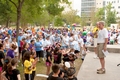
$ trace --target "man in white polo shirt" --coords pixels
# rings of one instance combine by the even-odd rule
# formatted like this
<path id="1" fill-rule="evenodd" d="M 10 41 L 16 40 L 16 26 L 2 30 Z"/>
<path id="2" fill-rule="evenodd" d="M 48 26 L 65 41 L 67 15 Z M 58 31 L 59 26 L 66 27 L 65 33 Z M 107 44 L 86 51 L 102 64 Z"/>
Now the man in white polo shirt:
<path id="1" fill-rule="evenodd" d="M 105 72 L 105 58 L 104 60 L 105 56 L 103 52 L 102 51 L 102 50 L 106 51 L 107 50 L 108 36 L 108 32 L 106 28 L 104 28 L 105 24 L 104 21 L 100 21 L 99 24 L 99 29 L 97 41 L 97 54 L 100 60 L 101 66 L 101 68 L 99 69 L 97 69 L 97 73 L 100 74 L 104 74 Z"/>

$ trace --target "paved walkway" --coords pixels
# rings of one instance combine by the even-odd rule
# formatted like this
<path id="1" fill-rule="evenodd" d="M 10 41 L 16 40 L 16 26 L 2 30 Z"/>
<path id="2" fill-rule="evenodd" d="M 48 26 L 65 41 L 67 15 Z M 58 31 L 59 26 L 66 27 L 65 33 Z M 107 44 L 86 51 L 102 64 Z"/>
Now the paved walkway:
<path id="1" fill-rule="evenodd" d="M 107 55 L 106 60 L 106 73 L 104 74 L 98 74 L 96 73 L 96 69 L 100 68 L 100 66 L 99 59 L 93 59 L 94 54 L 92 52 L 87 54 L 85 59 L 81 67 L 79 72 L 78 73 L 78 77 L 77 75 L 78 80 L 120 80 L 120 65 L 118 68 L 117 64 L 120 63 L 120 54 L 109 53 L 111 54 Z"/>
<path id="2" fill-rule="evenodd" d="M 120 53 L 120 45 L 107 45 L 107 48 L 108 52 L 113 53 Z M 90 51 L 94 51 L 94 46 L 87 46 Z"/>
<path id="3" fill-rule="evenodd" d="M 120 45 L 107 45 L 107 48 L 118 49 L 120 49 Z M 89 47 L 95 47 L 93 46 L 86 46 Z"/>

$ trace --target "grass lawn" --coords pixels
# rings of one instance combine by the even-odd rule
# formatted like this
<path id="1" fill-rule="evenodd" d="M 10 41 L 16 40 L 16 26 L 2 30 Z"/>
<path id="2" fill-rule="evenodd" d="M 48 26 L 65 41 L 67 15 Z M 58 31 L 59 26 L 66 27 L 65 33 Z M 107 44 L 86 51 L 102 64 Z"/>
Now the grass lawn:
<path id="1" fill-rule="evenodd" d="M 46 74 L 46 69 L 45 62 L 43 60 L 42 62 L 38 62 L 37 65 L 36 74 Z M 76 76 L 78 72 L 82 63 L 81 59 L 77 59 L 75 62 L 76 72 L 77 70 L 76 74 Z M 23 67 L 19 64 L 18 70 L 19 68 L 21 75 L 21 79 L 24 80 L 24 76 Z M 39 77 L 35 77 L 35 80 L 46 80 L 46 78 Z"/>

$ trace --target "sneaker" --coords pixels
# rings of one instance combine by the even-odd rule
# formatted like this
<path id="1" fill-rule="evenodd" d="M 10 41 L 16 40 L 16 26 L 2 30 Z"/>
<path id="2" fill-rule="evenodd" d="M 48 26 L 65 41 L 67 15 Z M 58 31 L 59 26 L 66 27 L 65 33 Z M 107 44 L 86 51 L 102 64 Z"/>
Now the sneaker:
<path id="1" fill-rule="evenodd" d="M 99 57 L 95 54 L 93 58 L 96 59 Z"/>
<path id="2" fill-rule="evenodd" d="M 105 74 L 105 70 L 104 69 L 100 69 L 102 70 L 97 71 L 97 74 Z"/>

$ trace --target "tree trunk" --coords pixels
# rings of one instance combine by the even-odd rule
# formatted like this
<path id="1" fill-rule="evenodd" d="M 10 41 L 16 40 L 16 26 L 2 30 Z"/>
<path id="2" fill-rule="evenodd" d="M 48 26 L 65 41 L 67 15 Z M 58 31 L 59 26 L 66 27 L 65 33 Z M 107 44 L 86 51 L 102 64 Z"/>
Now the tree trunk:
<path id="1" fill-rule="evenodd" d="M 17 9 L 17 16 L 16 29 L 16 39 L 18 42 L 19 31 L 20 21 L 21 15 L 21 11 L 19 7 Z"/>
<path id="2" fill-rule="evenodd" d="M 9 18 L 6 22 L 6 26 L 8 29 L 9 25 Z"/>

